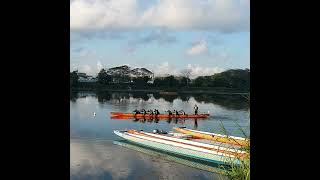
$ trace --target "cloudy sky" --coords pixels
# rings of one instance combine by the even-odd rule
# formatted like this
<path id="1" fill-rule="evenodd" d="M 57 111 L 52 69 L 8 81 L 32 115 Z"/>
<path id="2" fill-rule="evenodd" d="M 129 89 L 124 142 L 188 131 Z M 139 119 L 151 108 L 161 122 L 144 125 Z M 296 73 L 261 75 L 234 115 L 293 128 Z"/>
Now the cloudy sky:
<path id="1" fill-rule="evenodd" d="M 134 67 L 146 67 L 157 75 L 166 74 L 179 74 L 182 69 L 192 69 L 192 76 L 209 75 L 231 68 L 250 68 L 250 0 L 70 0 L 70 70 L 78 70 L 95 76 L 101 68 L 109 68 L 125 64 Z"/>

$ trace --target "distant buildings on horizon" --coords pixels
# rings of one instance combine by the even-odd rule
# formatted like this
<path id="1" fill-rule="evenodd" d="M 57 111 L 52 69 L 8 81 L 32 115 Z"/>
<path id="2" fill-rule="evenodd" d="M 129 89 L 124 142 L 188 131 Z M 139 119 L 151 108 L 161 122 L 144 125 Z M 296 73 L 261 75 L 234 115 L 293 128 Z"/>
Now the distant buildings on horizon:
<path id="1" fill-rule="evenodd" d="M 86 73 L 77 72 L 77 74 L 79 78 L 79 80 L 77 81 L 82 82 L 97 82 L 97 78 L 86 74 Z"/>

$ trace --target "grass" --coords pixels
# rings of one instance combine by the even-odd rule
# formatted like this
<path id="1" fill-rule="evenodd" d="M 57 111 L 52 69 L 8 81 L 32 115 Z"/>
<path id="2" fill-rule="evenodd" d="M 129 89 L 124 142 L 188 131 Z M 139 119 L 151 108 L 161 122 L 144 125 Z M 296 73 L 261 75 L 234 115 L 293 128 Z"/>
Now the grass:
<path id="1" fill-rule="evenodd" d="M 243 159 L 238 157 L 234 159 L 225 157 L 227 158 L 225 160 L 225 165 L 220 166 L 221 170 L 220 171 L 221 175 L 225 176 L 226 177 L 231 180 L 250 180 L 250 143 L 248 147 L 242 147 L 241 150 L 247 152 L 249 155 L 247 159 Z M 250 142 L 250 137 L 250 136 L 247 135 L 242 127 L 236 122 L 236 124 L 238 127 L 238 128 L 245 138 Z M 222 132 L 228 136 L 229 134 L 221 121 L 220 122 Z"/>
<path id="2" fill-rule="evenodd" d="M 220 166 L 221 170 L 220 171 L 221 174 L 231 180 L 250 180 L 250 156 L 248 159 L 244 159 L 236 158 L 236 160 L 230 158 L 226 158 L 225 161 L 226 166 Z M 238 164 L 236 163 L 237 161 L 241 163 Z M 249 152 L 249 151 L 250 150 L 246 151 Z M 250 149 L 249 147 L 248 149 Z"/>

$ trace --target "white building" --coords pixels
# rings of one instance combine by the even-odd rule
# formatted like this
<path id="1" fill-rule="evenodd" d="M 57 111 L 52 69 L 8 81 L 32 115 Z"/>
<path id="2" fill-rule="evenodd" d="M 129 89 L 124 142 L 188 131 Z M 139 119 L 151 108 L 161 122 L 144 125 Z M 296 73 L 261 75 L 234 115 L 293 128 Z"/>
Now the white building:
<path id="1" fill-rule="evenodd" d="M 81 82 L 93 82 L 91 83 L 96 82 L 97 82 L 97 78 L 95 78 L 91 76 L 87 75 L 84 73 L 78 73 L 79 78 L 78 81 Z"/>

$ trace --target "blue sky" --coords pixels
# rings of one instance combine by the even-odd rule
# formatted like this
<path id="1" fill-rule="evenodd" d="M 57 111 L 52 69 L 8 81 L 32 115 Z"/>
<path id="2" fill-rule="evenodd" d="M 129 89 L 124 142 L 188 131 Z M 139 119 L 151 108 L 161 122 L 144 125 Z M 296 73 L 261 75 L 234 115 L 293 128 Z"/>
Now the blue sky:
<path id="1" fill-rule="evenodd" d="M 153 71 L 156 75 L 171 74 L 179 75 L 180 71 L 184 69 L 191 69 L 193 78 L 200 75 L 210 75 L 230 68 L 250 68 L 250 38 L 249 21 L 250 17 L 248 0 L 155 0 L 151 1 L 143 0 L 71 0 L 70 5 L 70 33 L 71 37 L 70 58 L 70 70 L 78 69 L 94 76 L 102 68 L 109 68 L 125 64 L 135 67 L 145 67 Z"/>

